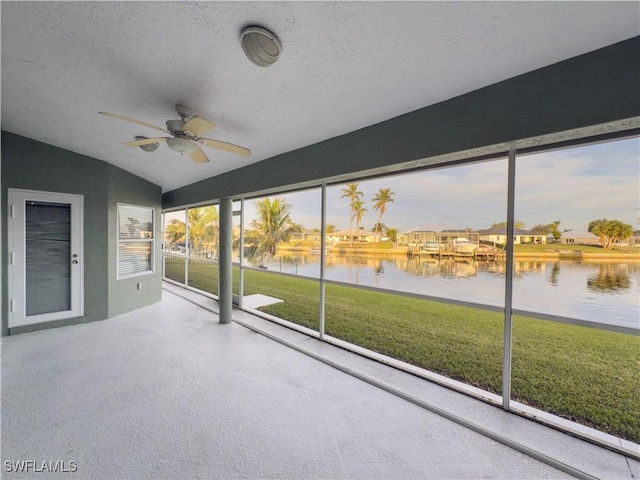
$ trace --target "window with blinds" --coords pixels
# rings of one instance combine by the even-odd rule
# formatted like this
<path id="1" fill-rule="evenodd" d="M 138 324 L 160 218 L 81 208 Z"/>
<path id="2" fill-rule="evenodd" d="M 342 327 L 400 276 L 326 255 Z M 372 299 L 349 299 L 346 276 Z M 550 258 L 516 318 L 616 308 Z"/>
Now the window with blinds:
<path id="1" fill-rule="evenodd" d="M 118 278 L 124 278 L 153 272 L 154 230 L 153 220 L 154 214 L 153 208 L 149 207 L 122 204 L 118 204 Z"/>

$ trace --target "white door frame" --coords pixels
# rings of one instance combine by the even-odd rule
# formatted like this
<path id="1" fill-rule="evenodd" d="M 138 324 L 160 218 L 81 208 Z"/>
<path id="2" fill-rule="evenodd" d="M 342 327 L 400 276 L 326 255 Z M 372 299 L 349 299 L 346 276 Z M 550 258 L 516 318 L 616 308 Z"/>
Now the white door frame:
<path id="1" fill-rule="evenodd" d="M 69 318 L 84 316 L 84 260 L 83 195 L 15 189 L 9 188 L 8 193 L 8 282 L 9 306 L 8 327 L 11 328 Z M 70 310 L 26 316 L 26 275 L 25 202 L 29 200 L 67 204 L 71 205 L 71 250 L 72 256 L 69 260 L 71 264 L 71 306 Z"/>

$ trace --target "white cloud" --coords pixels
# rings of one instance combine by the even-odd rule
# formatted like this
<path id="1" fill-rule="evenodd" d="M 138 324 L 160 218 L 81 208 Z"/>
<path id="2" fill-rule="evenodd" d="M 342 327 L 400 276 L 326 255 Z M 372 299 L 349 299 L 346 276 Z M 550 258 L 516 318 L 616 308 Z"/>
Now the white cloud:
<path id="1" fill-rule="evenodd" d="M 640 191 L 639 187 L 640 143 L 637 139 L 628 140 L 545 153 L 519 158 L 517 163 L 516 202 L 516 218 L 526 219 L 529 227 L 539 223 L 548 223 L 554 220 L 561 220 L 564 228 L 584 229 L 588 222 L 597 218 L 613 218 L 637 226 Z"/>

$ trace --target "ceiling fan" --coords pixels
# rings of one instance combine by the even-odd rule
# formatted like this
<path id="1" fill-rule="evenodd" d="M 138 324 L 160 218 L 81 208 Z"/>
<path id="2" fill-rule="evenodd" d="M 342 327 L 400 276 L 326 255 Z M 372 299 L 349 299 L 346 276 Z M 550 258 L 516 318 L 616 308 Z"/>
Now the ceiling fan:
<path id="1" fill-rule="evenodd" d="M 100 114 L 137 124 L 169 134 L 171 137 L 144 138 L 123 143 L 127 146 L 138 147 L 150 146 L 164 141 L 171 149 L 182 154 L 187 153 L 195 163 L 208 163 L 209 159 L 199 145 L 200 144 L 242 156 L 247 157 L 252 153 L 249 149 L 229 143 L 204 137 L 202 135 L 215 128 L 215 124 L 204 118 L 196 115 L 187 120 L 191 113 L 189 109 L 182 105 L 176 105 L 176 110 L 181 119 L 166 121 L 166 129 L 155 125 L 124 116 L 107 112 L 97 112 Z"/>

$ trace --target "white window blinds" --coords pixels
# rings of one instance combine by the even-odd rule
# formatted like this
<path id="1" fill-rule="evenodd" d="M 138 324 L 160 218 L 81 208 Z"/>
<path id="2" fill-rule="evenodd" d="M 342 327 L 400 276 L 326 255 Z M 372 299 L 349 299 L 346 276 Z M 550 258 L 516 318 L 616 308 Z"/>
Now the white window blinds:
<path id="1" fill-rule="evenodd" d="M 71 205 L 58 203 L 27 201 L 25 205 L 25 237 L 26 261 L 25 270 L 26 316 L 71 310 Z"/>
<path id="2" fill-rule="evenodd" d="M 153 272 L 154 230 L 153 219 L 154 213 L 153 208 L 147 207 L 123 204 L 118 204 L 118 278 L 133 276 Z"/>

